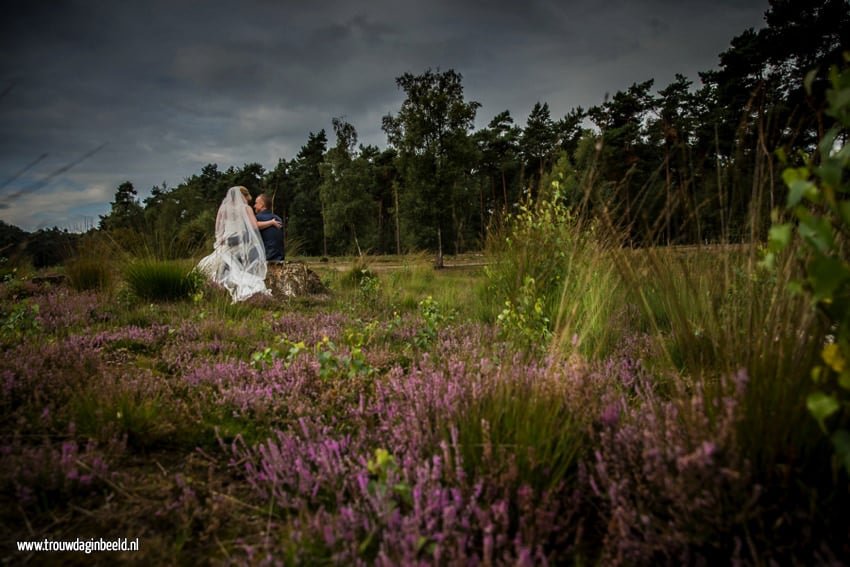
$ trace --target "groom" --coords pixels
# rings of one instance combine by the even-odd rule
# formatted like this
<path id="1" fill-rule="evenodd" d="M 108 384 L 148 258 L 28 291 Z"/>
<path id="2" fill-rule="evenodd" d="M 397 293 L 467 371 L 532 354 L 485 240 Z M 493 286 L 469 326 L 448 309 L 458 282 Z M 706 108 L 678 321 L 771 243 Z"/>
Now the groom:
<path id="1" fill-rule="evenodd" d="M 255 199 L 253 207 L 256 215 L 257 221 L 262 221 L 277 220 L 278 224 L 272 224 L 268 227 L 260 231 L 261 236 L 264 244 L 267 262 L 284 262 L 284 235 L 282 219 L 272 212 L 272 201 L 265 193 L 261 193 Z"/>

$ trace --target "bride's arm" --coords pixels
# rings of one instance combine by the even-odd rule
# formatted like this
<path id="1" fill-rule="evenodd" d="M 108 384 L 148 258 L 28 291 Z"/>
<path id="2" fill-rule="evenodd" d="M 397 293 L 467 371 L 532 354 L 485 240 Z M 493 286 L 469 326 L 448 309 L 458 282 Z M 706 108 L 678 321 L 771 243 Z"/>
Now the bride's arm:
<path id="1" fill-rule="evenodd" d="M 255 218 L 255 222 L 260 230 L 273 226 L 278 228 L 282 227 L 280 222 L 274 219 L 266 221 L 258 221 L 257 222 Z"/>
<path id="2" fill-rule="evenodd" d="M 275 226 L 280 229 L 282 225 L 277 219 L 273 219 L 266 221 L 257 221 L 253 211 L 251 207 L 247 207 L 249 211 L 249 217 L 254 227 L 260 230 L 273 226 Z"/>

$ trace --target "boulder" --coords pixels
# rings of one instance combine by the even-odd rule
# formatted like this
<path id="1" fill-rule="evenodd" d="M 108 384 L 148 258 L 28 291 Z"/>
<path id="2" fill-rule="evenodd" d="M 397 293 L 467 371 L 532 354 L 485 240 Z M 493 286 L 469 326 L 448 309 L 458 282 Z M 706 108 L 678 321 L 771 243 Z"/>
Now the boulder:
<path id="1" fill-rule="evenodd" d="M 326 295 L 328 290 L 321 281 L 318 275 L 301 262 L 286 262 L 284 263 L 269 263 L 267 267 L 267 273 L 265 281 L 266 285 L 271 291 L 274 298 L 279 299 L 289 299 L 297 297 L 320 295 Z"/>

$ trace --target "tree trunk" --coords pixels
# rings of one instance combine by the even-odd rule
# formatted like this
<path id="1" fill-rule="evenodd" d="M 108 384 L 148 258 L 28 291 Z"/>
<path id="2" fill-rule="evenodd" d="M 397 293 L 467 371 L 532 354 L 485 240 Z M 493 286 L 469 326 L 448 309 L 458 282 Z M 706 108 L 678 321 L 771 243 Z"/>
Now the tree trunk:
<path id="1" fill-rule="evenodd" d="M 484 243 L 485 239 L 484 203 L 483 192 L 483 186 L 479 182 L 480 211 L 480 227 L 479 236 L 482 244 Z"/>
<path id="2" fill-rule="evenodd" d="M 717 185 L 719 203 L 721 231 L 721 242 L 725 243 L 729 241 L 729 237 L 726 220 L 726 203 L 722 186 L 722 176 L 720 160 L 719 133 L 716 121 L 714 125 L 715 141 L 715 158 Z"/>
<path id="3" fill-rule="evenodd" d="M 502 168 L 501 173 L 501 177 L 503 194 L 504 202 L 504 208 L 506 212 L 508 209 L 508 200 L 506 186 L 506 179 L 504 170 Z"/>
<path id="4" fill-rule="evenodd" d="M 326 233 L 325 212 L 324 205 L 322 205 L 322 212 L 321 216 L 322 220 L 322 241 L 323 257 L 328 257 L 327 250 L 327 237 Z"/>
<path id="5" fill-rule="evenodd" d="M 358 254 L 358 256 L 362 258 L 363 255 L 360 247 L 356 232 L 356 228 L 352 225 L 351 230 L 352 228 L 352 233 Z"/>
<path id="6" fill-rule="evenodd" d="M 396 183 L 393 183 L 394 208 L 395 226 L 396 254 L 401 256 L 400 237 L 399 209 L 398 187 Z"/>
<path id="7" fill-rule="evenodd" d="M 435 259 L 435 269 L 442 269 L 444 266 L 443 258 L 442 245 L 441 229 L 438 225 L 437 231 L 437 235 L 438 245 L 437 255 Z"/>
<path id="8" fill-rule="evenodd" d="M 665 205 L 665 215 L 666 219 L 665 223 L 666 241 L 666 245 L 669 246 L 671 242 L 671 187 L 672 181 L 671 177 L 669 144 L 665 144 L 665 165 L 666 181 L 665 186 L 666 190 Z"/>
<path id="9" fill-rule="evenodd" d="M 452 226 L 454 234 L 454 247 L 455 255 L 458 256 L 459 245 L 458 241 L 459 237 L 460 228 L 457 216 L 456 207 L 453 201 L 451 206 L 452 220 Z"/>

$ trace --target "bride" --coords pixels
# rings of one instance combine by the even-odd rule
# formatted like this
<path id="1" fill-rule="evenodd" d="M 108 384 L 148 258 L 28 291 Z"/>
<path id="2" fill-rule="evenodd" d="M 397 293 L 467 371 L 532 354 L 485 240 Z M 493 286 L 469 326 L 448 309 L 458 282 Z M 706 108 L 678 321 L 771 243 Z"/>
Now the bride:
<path id="1" fill-rule="evenodd" d="M 218 211 L 216 222 L 214 251 L 199 262 L 198 269 L 207 275 L 211 280 L 227 289 L 235 302 L 244 300 L 256 294 L 271 295 L 270 290 L 264 285 L 267 267 L 264 246 L 259 230 L 277 222 L 275 220 L 258 223 L 250 206 L 250 194 L 245 186 L 236 186 L 229 189 Z"/>

